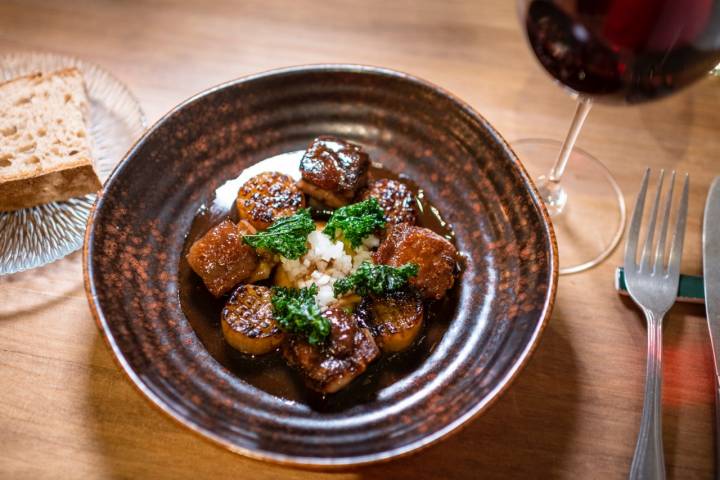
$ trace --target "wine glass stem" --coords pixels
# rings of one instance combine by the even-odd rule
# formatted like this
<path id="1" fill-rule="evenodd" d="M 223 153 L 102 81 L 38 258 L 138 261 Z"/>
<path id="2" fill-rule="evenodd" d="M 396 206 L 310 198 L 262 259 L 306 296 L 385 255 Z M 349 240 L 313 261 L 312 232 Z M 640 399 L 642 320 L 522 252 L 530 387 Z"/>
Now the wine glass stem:
<path id="1" fill-rule="evenodd" d="M 549 180 L 554 183 L 559 183 L 564 172 L 577 139 L 592 105 L 591 99 L 581 97 L 578 103 L 570 128 L 564 141 L 559 154 L 548 176 Z"/>

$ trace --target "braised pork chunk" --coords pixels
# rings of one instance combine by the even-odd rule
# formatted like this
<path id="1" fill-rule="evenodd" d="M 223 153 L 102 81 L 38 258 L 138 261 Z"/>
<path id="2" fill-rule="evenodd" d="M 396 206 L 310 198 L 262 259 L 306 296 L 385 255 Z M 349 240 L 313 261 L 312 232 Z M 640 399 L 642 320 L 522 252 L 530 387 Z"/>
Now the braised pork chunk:
<path id="1" fill-rule="evenodd" d="M 242 241 L 243 233 L 237 225 L 229 220 L 225 220 L 211 229 L 202 237 L 193 243 L 189 250 L 186 258 L 193 271 L 201 277 L 207 288 L 214 296 L 219 297 L 247 278 L 251 276 L 258 266 L 260 260 L 254 249 Z"/>
<path id="2" fill-rule="evenodd" d="M 315 139 L 305 153 L 300 163 L 300 169 L 302 178 L 298 185 L 305 193 L 330 206 L 335 208 L 348 204 L 360 189 L 367 185 L 367 175 L 370 164 L 369 156 L 359 146 L 334 137 L 324 136 Z"/>
<path id="3" fill-rule="evenodd" d="M 369 198 L 375 198 L 378 202 L 385 213 L 386 217 L 386 221 L 390 224 L 404 223 L 413 224 L 417 222 L 418 215 L 415 196 L 407 185 L 400 181 L 391 179 L 380 179 L 371 182 L 361 195 L 361 200 L 365 200 Z"/>
<path id="4" fill-rule="evenodd" d="M 455 247 L 447 240 L 429 229 L 403 223 L 390 226 L 387 235 L 373 256 L 376 263 L 397 267 L 410 263 L 418 264 L 419 270 L 417 276 L 410 279 L 410 284 L 418 290 L 424 298 L 437 300 L 443 297 L 446 291 L 452 287 L 458 267 L 458 253 Z"/>
<path id="5" fill-rule="evenodd" d="M 331 323 L 330 333 L 322 345 L 310 345 L 305 338 L 300 336 L 292 336 L 282 346 L 283 354 L 288 363 L 300 371 L 309 387 L 321 393 L 334 393 L 348 385 L 352 380 L 364 372 L 369 364 L 379 355 L 379 350 L 370 331 L 366 328 L 360 326 L 356 316 L 338 308 L 330 308 L 322 314 Z"/>

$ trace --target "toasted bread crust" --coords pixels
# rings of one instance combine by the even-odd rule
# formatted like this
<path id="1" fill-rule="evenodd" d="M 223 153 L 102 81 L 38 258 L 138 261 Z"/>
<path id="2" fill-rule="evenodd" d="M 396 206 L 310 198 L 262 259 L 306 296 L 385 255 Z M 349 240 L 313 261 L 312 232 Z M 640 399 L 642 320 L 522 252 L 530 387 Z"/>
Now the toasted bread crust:
<path id="1" fill-rule="evenodd" d="M 55 201 L 62 201 L 90 193 L 89 188 L 94 192 L 100 190 L 102 186 L 91 165 L 86 164 L 67 169 L 62 169 L 33 177 L 13 180 L 0 183 L 0 211 L 13 211 Z"/>

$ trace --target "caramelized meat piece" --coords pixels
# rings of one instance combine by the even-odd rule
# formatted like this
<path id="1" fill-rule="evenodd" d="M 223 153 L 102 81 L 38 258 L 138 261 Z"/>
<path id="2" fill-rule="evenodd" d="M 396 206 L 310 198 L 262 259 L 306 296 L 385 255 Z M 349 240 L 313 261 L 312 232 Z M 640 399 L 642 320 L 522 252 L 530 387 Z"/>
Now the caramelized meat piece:
<path id="1" fill-rule="evenodd" d="M 303 375 L 309 388 L 322 393 L 334 393 L 345 387 L 355 378 L 364 372 L 369 364 L 379 355 L 379 350 L 369 330 L 360 326 L 356 317 L 339 308 L 331 308 L 322 314 L 331 322 L 330 333 L 322 345 L 311 345 L 301 336 L 292 336 L 282 347 L 283 355 L 290 365 L 298 369 Z"/>
<path id="2" fill-rule="evenodd" d="M 334 137 L 325 136 L 315 139 L 305 153 L 300 163 L 302 178 L 299 183 L 300 188 L 309 195 L 335 208 L 348 204 L 355 195 L 367 182 L 367 174 L 370 163 L 368 156 L 359 146 Z"/>
<path id="3" fill-rule="evenodd" d="M 269 227 L 273 222 L 279 218 L 292 215 L 305 205 L 304 196 L 291 177 L 277 172 L 264 172 L 251 178 L 239 189 L 236 202 L 238 212 L 241 218 L 249 221 L 256 230 L 263 230 Z"/>
<path id="4" fill-rule="evenodd" d="M 387 222 L 391 224 L 404 223 L 415 224 L 417 220 L 418 214 L 414 195 L 407 185 L 399 181 L 391 179 L 380 179 L 370 183 L 369 187 L 361 194 L 361 199 L 375 198 L 385 212 Z"/>
<path id="5" fill-rule="evenodd" d="M 422 301 L 416 294 L 407 292 L 395 292 L 382 297 L 374 298 L 366 297 L 358 308 L 359 314 L 365 323 L 371 326 L 378 344 L 384 352 L 398 352 L 406 349 L 412 344 L 422 330 L 424 309 Z"/>
<path id="6" fill-rule="evenodd" d="M 236 285 L 250 276 L 256 270 L 259 261 L 255 250 L 244 242 L 240 228 L 233 221 L 225 220 L 210 230 L 202 237 L 193 243 L 186 257 L 189 264 L 193 271 L 200 276 L 208 289 L 214 296 L 218 297 L 230 290 Z"/>
<path id="7" fill-rule="evenodd" d="M 279 262 L 278 257 L 270 252 L 263 250 L 255 250 L 258 257 L 258 265 L 249 277 L 244 280 L 248 283 L 252 283 L 270 278 L 273 269 Z M 247 220 L 240 220 L 238 223 L 238 228 L 243 235 L 251 235 L 257 233 L 257 231 Z"/>
<path id="8" fill-rule="evenodd" d="M 270 352 L 281 344 L 285 336 L 274 319 L 271 301 L 271 290 L 267 287 L 251 285 L 241 285 L 234 292 L 223 309 L 221 319 L 222 331 L 225 338 L 232 347 L 246 354 L 258 355 Z"/>
<path id="9" fill-rule="evenodd" d="M 419 268 L 418 274 L 410 279 L 410 284 L 416 288 L 426 299 L 440 299 L 453 284 L 456 271 L 458 267 L 458 253 L 455 247 L 447 240 L 429 229 L 405 224 L 397 224 L 390 227 L 386 237 L 373 255 L 375 263 L 389 265 L 397 267 L 409 263 L 416 263 Z"/>

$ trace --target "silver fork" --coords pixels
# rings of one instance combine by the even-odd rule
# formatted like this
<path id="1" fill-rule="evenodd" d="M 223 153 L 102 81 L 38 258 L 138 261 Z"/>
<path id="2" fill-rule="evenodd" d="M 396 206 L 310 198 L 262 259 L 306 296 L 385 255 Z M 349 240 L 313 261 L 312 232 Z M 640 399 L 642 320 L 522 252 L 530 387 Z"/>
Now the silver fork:
<path id="1" fill-rule="evenodd" d="M 645 392 L 641 424 L 629 477 L 633 480 L 644 479 L 665 479 L 665 468 L 662 441 L 661 389 L 662 385 L 662 319 L 676 300 L 688 204 L 688 177 L 686 173 L 667 265 L 665 265 L 666 242 L 672 203 L 675 175 L 673 171 L 666 200 L 656 248 L 652 254 L 657 217 L 665 173 L 661 171 L 645 239 L 638 264 L 637 257 L 640 230 L 650 173 L 648 168 L 644 175 L 629 229 L 624 261 L 624 266 L 628 291 L 635 302 L 642 310 L 647 320 L 648 344 Z"/>

